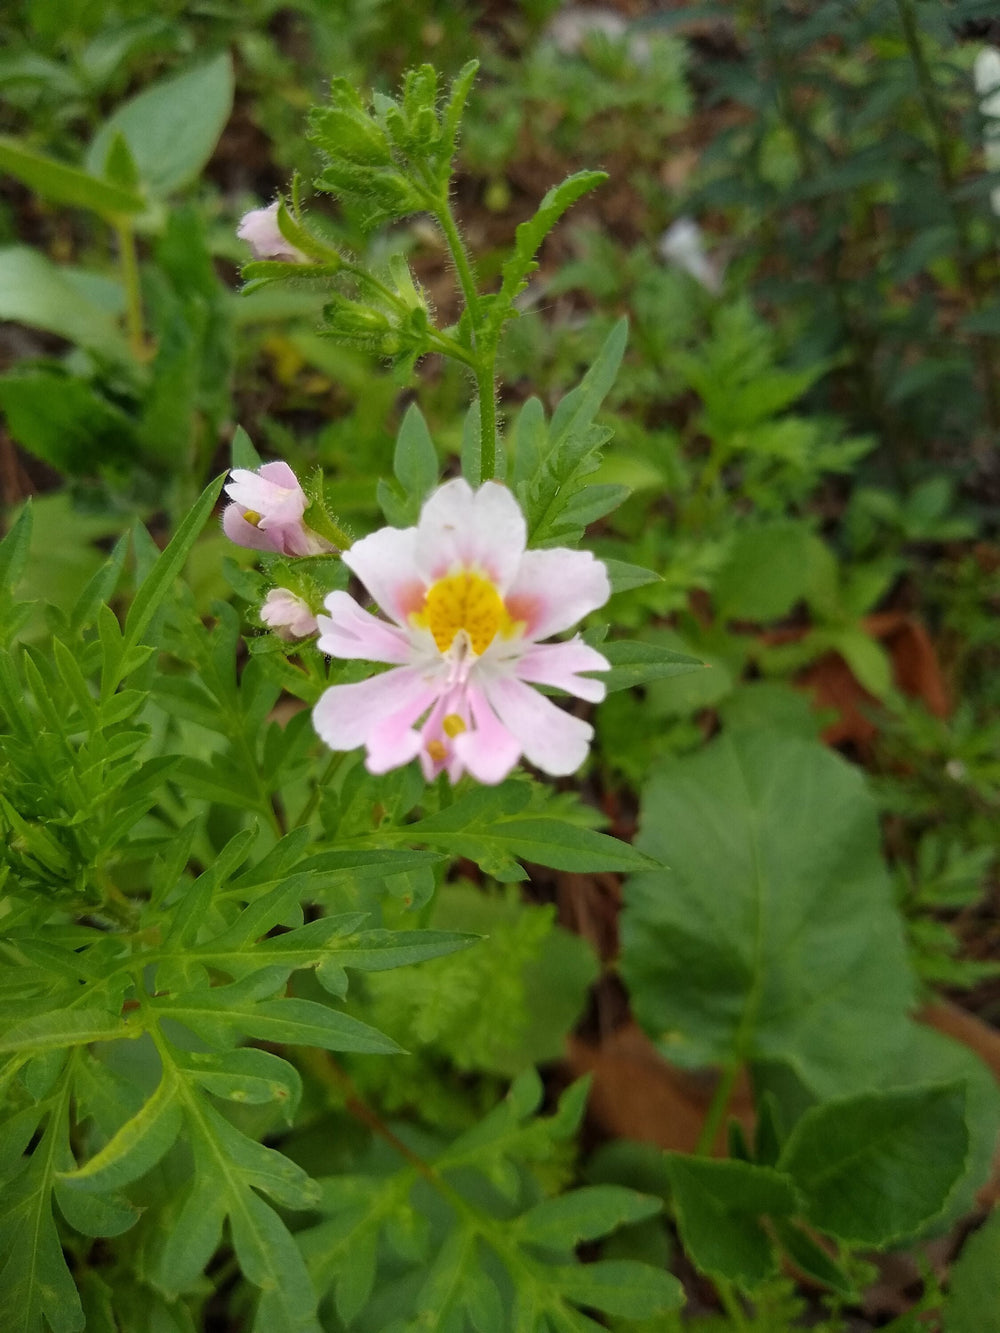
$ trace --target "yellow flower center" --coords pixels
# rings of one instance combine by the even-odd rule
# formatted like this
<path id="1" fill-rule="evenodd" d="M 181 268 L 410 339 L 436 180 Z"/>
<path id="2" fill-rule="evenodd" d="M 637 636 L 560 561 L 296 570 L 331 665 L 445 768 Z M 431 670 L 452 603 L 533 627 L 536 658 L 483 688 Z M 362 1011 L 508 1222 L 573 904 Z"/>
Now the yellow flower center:
<path id="1" fill-rule="evenodd" d="M 259 512 L 248 510 L 243 513 L 244 520 L 251 524 L 255 527 L 259 527 L 262 516 Z"/>
<path id="2" fill-rule="evenodd" d="M 427 590 L 422 610 L 411 615 L 412 623 L 430 630 L 439 651 L 446 654 L 459 632 L 465 631 L 472 649 L 477 656 L 484 653 L 499 632 L 507 636 L 516 632 L 517 624 L 511 620 L 503 601 L 495 586 L 488 578 L 470 571 L 461 571 L 438 580 Z"/>

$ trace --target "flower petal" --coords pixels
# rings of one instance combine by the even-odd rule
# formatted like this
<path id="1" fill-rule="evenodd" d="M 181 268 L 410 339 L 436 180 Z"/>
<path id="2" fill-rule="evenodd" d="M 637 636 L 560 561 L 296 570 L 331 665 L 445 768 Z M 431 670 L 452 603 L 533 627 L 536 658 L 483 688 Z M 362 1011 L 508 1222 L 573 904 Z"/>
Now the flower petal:
<path id="1" fill-rule="evenodd" d="M 357 683 L 332 686 L 325 691 L 313 709 L 313 726 L 323 741 L 333 750 L 351 750 L 364 743 L 369 750 L 368 765 L 370 771 L 381 772 L 409 761 L 418 753 L 422 742 L 418 732 L 411 730 L 413 721 L 434 702 L 440 690 L 429 684 L 422 673 L 414 668 L 400 667 Z"/>
<path id="2" fill-rule="evenodd" d="M 365 610 L 345 591 L 333 591 L 324 601 L 330 616 L 318 615 L 317 620 L 321 636 L 316 644 L 323 653 L 338 658 L 402 664 L 410 660 L 411 652 L 407 636 L 396 626 L 377 619 Z"/>
<path id="3" fill-rule="evenodd" d="M 405 627 L 409 613 L 418 610 L 422 604 L 425 587 L 415 568 L 416 528 L 403 529 L 385 527 L 354 543 L 342 556 L 343 562 L 357 575 L 380 608 L 398 624 Z"/>
<path id="4" fill-rule="evenodd" d="M 474 727 L 458 735 L 454 741 L 455 754 L 461 763 L 476 780 L 487 785 L 495 785 L 507 777 L 520 758 L 521 745 L 500 721 L 480 690 L 470 688 L 467 693 Z"/>
<path id="5" fill-rule="evenodd" d="M 485 679 L 483 686 L 487 698 L 504 726 L 520 744 L 526 758 L 542 770 L 556 777 L 573 773 L 586 757 L 593 730 L 590 725 L 562 710 L 531 687 L 512 677 Z"/>
<path id="6" fill-rule="evenodd" d="M 280 543 L 276 542 L 273 535 L 265 532 L 247 521 L 243 516 L 243 508 L 234 502 L 225 508 L 222 515 L 222 525 L 225 535 L 237 545 L 256 550 L 274 552 L 281 550 Z"/>
<path id="7" fill-rule="evenodd" d="M 288 464 L 281 460 L 265 464 L 257 472 L 244 469 L 233 469 L 225 489 L 230 498 L 244 510 L 251 510 L 260 514 L 265 527 L 282 527 L 300 522 L 308 502 L 307 498 L 295 474 Z"/>
<path id="8" fill-rule="evenodd" d="M 609 670 L 610 665 L 606 658 L 577 637 L 569 641 L 546 644 L 535 644 L 528 648 L 518 660 L 515 668 L 517 677 L 524 681 L 557 687 L 581 698 L 596 702 L 605 698 L 605 685 L 600 681 L 576 674 L 585 671 Z"/>
<path id="9" fill-rule="evenodd" d="M 485 482 L 476 492 L 460 477 L 440 486 L 424 504 L 416 534 L 416 563 L 420 574 L 429 585 L 456 568 L 479 567 L 487 573 L 503 595 L 515 574 L 525 549 L 527 534 L 526 522 L 517 500 L 509 489 L 497 482 Z"/>
<path id="10" fill-rule="evenodd" d="M 576 551 L 565 547 L 525 551 L 515 578 L 504 599 L 512 620 L 525 622 L 525 637 L 538 641 L 571 627 L 585 615 L 603 605 L 610 596 L 610 584 L 605 566 L 588 551 Z"/>

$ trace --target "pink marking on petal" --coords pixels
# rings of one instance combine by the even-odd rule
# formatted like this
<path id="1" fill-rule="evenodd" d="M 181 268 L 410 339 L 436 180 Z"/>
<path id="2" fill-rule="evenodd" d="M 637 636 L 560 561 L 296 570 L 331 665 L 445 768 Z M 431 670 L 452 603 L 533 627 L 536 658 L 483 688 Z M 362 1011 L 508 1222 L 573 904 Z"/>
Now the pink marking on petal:
<path id="1" fill-rule="evenodd" d="M 593 730 L 590 725 L 562 710 L 531 687 L 511 676 L 484 680 L 483 688 L 488 700 L 501 722 L 520 744 L 527 759 L 544 771 L 555 776 L 563 776 L 574 772 L 586 758 Z"/>
<path id="2" fill-rule="evenodd" d="M 425 588 L 416 571 L 414 556 L 416 537 L 416 528 L 401 529 L 385 527 L 353 544 L 342 556 L 344 563 L 357 575 L 380 608 L 399 625 L 406 628 L 408 614 L 421 606 Z"/>
<path id="3" fill-rule="evenodd" d="M 605 698 L 606 690 L 603 682 L 577 674 L 586 671 L 607 671 L 610 666 L 606 658 L 577 637 L 567 642 L 532 645 L 517 661 L 515 673 L 519 679 L 528 682 L 553 686 L 590 701 L 597 702 Z"/>
<path id="4" fill-rule="evenodd" d="M 377 619 L 365 610 L 347 592 L 335 591 L 326 598 L 325 604 L 330 616 L 318 615 L 320 635 L 317 645 L 322 652 L 337 658 L 403 664 L 410 660 L 411 652 L 409 641 L 404 632 L 396 626 Z"/>
<path id="5" fill-rule="evenodd" d="M 526 638 L 543 639 L 571 627 L 583 617 L 604 604 L 610 595 L 610 585 L 605 566 L 588 551 L 575 551 L 564 547 L 526 551 L 505 599 L 512 618 L 526 622 Z"/>

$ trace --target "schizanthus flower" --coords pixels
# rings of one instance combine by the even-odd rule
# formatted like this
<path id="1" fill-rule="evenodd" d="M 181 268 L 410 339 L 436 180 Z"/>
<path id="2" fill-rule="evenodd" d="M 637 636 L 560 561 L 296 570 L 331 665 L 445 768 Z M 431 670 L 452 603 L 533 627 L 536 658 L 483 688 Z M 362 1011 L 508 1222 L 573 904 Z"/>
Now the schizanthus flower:
<path id="1" fill-rule="evenodd" d="M 261 608 L 260 615 L 262 622 L 284 640 L 308 637 L 317 633 L 317 622 L 309 605 L 301 598 L 286 588 L 275 588 L 270 591 Z"/>
<path id="2" fill-rule="evenodd" d="M 310 556 L 334 550 L 331 544 L 304 524 L 303 519 L 309 500 L 289 465 L 280 461 L 264 464 L 259 470 L 233 469 L 225 490 L 233 502 L 223 511 L 223 530 L 231 540 L 244 547 L 292 556 Z"/>
<path id="3" fill-rule="evenodd" d="M 394 669 L 361 682 L 330 687 L 312 712 L 317 733 L 334 750 L 366 746 L 368 771 L 380 774 L 418 757 L 428 781 L 444 769 L 454 783 L 465 770 L 482 783 L 495 784 L 506 778 L 521 756 L 553 776 L 571 773 L 584 761 L 593 732 L 591 726 L 558 707 L 531 686 L 553 686 L 593 702 L 606 694 L 602 683 L 580 673 L 609 669 L 605 658 L 578 638 L 546 645 L 538 641 L 565 630 L 608 599 L 610 587 L 605 567 L 589 553 L 561 548 L 526 551 L 526 521 L 510 490 L 492 481 L 475 490 L 458 478 L 443 485 L 425 502 L 416 528 L 386 527 L 355 543 L 341 558 L 362 581 L 389 620 L 375 618 L 345 592 L 335 591 L 326 598 L 327 616 L 319 615 L 319 648 L 330 656 L 388 663 Z"/>
<path id="4" fill-rule="evenodd" d="M 243 216 L 237 230 L 237 236 L 249 244 L 255 259 L 283 260 L 289 262 L 308 262 L 308 257 L 288 241 L 282 234 L 278 226 L 277 217 L 279 204 L 277 200 L 267 207 L 252 210 Z"/>

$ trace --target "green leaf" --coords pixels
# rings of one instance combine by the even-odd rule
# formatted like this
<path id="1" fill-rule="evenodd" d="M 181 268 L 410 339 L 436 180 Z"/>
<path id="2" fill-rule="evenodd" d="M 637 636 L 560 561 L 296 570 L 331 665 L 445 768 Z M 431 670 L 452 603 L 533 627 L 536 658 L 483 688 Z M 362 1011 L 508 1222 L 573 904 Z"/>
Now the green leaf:
<path id="1" fill-rule="evenodd" d="M 403 487 L 407 498 L 419 507 L 438 480 L 438 463 L 437 454 L 425 420 L 418 406 L 414 403 L 407 409 L 397 437 L 394 454 L 394 474 Z"/>
<path id="2" fill-rule="evenodd" d="M 812 1107 L 795 1126 L 779 1159 L 779 1168 L 793 1177 L 805 1202 L 805 1216 L 815 1227 L 849 1243 L 883 1247 L 907 1237 L 941 1213 L 953 1188 L 964 1175 L 969 1142 L 965 1118 L 965 1084 L 956 1083 L 855 1096 Z"/>
<path id="3" fill-rule="evenodd" d="M 949 1293 L 944 1306 L 944 1333 L 1000 1333 L 1000 1211 L 994 1211 L 982 1226 L 967 1239 L 957 1262 L 952 1269 Z"/>
<path id="4" fill-rule="evenodd" d="M 784 1251 L 796 1267 L 809 1277 L 830 1288 L 850 1302 L 859 1301 L 859 1293 L 856 1286 L 826 1250 L 804 1231 L 785 1219 L 771 1217 L 770 1224 L 776 1238 Z"/>
<path id="5" fill-rule="evenodd" d="M 613 594 L 631 590 L 640 587 L 663 581 L 661 576 L 654 571 L 641 566 L 615 559 L 603 558 L 602 562 L 607 570 Z"/>
<path id="6" fill-rule="evenodd" d="M 628 340 L 629 325 L 627 318 L 623 317 L 615 324 L 601 348 L 596 359 L 577 388 L 564 396 L 554 412 L 550 426 L 550 437 L 552 448 L 557 449 L 572 436 L 582 436 L 590 425 L 615 381 Z"/>
<path id="7" fill-rule="evenodd" d="M 733 537 L 724 562 L 715 575 L 713 597 L 720 618 L 769 623 L 785 617 L 806 594 L 809 582 L 808 547 L 815 539 L 803 522 L 783 519 L 743 529 Z"/>
<path id="8" fill-rule="evenodd" d="M 127 1120 L 103 1148 L 78 1169 L 60 1173 L 60 1179 L 66 1187 L 97 1192 L 115 1190 L 145 1174 L 158 1162 L 173 1144 L 180 1129 L 182 1116 L 177 1097 L 176 1082 L 165 1075 L 156 1090 L 135 1116 Z"/>
<path id="9" fill-rule="evenodd" d="M 303 999 L 283 998 L 255 1003 L 248 998 L 247 986 L 237 983 L 171 999 L 163 998 L 155 1001 L 157 1010 L 184 1023 L 213 1042 L 225 1041 L 228 1034 L 240 1034 L 271 1042 L 317 1047 L 333 1051 L 348 1051 L 390 1054 L 400 1052 L 397 1044 L 367 1024 L 317 1002 Z"/>
<path id="10" fill-rule="evenodd" d="M 85 381 L 62 371 L 36 367 L 17 371 L 0 379 L 0 406 L 7 417 L 11 434 L 22 447 L 48 465 L 69 476 L 93 477 L 110 468 L 134 466 L 137 443 L 134 425 L 126 413 L 103 397 Z"/>
<path id="11" fill-rule="evenodd" d="M 427 842 L 456 855 L 472 858 L 488 873 L 506 880 L 523 877 L 516 862 L 522 860 L 571 871 L 626 870 L 648 864 L 646 858 L 628 843 L 552 816 L 517 814 L 527 797 L 525 785 L 512 781 L 493 788 L 474 788 L 444 810 L 390 833 L 408 842 Z M 381 830 L 379 836 L 384 838 L 388 831 Z"/>
<path id="12" fill-rule="evenodd" d="M 207 163 L 232 110 L 234 83 L 232 63 L 228 53 L 223 53 L 208 62 L 150 86 L 116 109 L 96 134 L 86 154 L 86 167 L 93 172 L 102 171 L 117 133 L 125 138 L 142 181 L 155 195 L 166 196 L 192 181 Z"/>
<path id="13" fill-rule="evenodd" d="M 522 1242 L 555 1249 L 570 1249 L 584 1241 L 595 1240 L 619 1228 L 652 1216 L 661 1211 L 663 1203 L 659 1200 L 617 1185 L 595 1185 L 575 1189 L 563 1195 L 543 1200 L 518 1219 L 517 1234 Z"/>
<path id="14" fill-rule="evenodd" d="M 634 1260 L 606 1260 L 572 1267 L 553 1268 L 547 1272 L 547 1282 L 576 1304 L 629 1319 L 649 1319 L 680 1307 L 684 1299 L 683 1287 L 673 1275 Z"/>
<path id="15" fill-rule="evenodd" d="M 130 650 L 139 644 L 153 617 L 170 591 L 215 504 L 225 479 L 225 473 L 209 484 L 179 526 L 176 532 L 139 587 L 127 615 L 115 673 L 102 677 L 102 697 L 109 697 L 122 678 Z"/>
<path id="16" fill-rule="evenodd" d="M 301 1079 L 295 1067 L 274 1054 L 253 1048 L 241 1048 L 230 1052 L 178 1052 L 176 1057 L 178 1065 L 190 1079 L 215 1096 L 229 1101 L 254 1105 L 276 1101 L 280 1103 L 286 1120 L 291 1124 L 301 1096 Z"/>
<path id="17" fill-rule="evenodd" d="M 26 567 L 30 548 L 32 525 L 32 507 L 30 502 L 24 505 L 0 543 L 0 594 L 11 594 L 22 577 Z"/>
<path id="18" fill-rule="evenodd" d="M 879 699 L 885 699 L 892 691 L 893 677 L 891 660 L 887 652 L 879 642 L 860 628 L 850 627 L 829 632 L 824 636 L 827 643 L 844 658 L 857 681 L 870 693 Z"/>
<path id="19" fill-rule="evenodd" d="M 128 345 L 113 315 L 81 294 L 60 269 L 41 254 L 25 246 L 0 247 L 0 318 L 40 328 L 115 361 L 130 361 Z"/>
<path id="20" fill-rule="evenodd" d="M 588 673 L 604 683 L 609 693 L 642 685 L 654 680 L 667 678 L 707 669 L 706 664 L 699 659 L 667 648 L 659 644 L 624 640 L 600 642 L 597 649 L 612 663 L 610 671 Z"/>
<path id="21" fill-rule="evenodd" d="M 235 430 L 231 444 L 231 467 L 256 471 L 262 466 L 263 462 L 245 429 L 238 425 Z"/>
<path id="22" fill-rule="evenodd" d="M 0 135 L 0 169 L 8 172 L 42 197 L 54 203 L 90 210 L 110 220 L 118 216 L 142 212 L 146 208 L 145 200 L 134 188 L 104 178 L 104 162 L 86 171 L 37 153 L 16 140 Z"/>
<path id="23" fill-rule="evenodd" d="M 678 1225 L 685 1249 L 694 1264 L 707 1275 L 735 1282 L 750 1291 L 774 1275 L 777 1265 L 772 1245 L 760 1217 L 788 1216 L 797 1210 L 796 1190 L 788 1177 L 770 1168 L 734 1160 L 721 1161 L 670 1154 L 666 1160 Z"/>
<path id="24" fill-rule="evenodd" d="M 42 1152 L 37 1149 L 29 1167 L 11 1184 L 7 1185 L 0 1196 L 0 1325 L 6 1333 L 42 1333 L 46 1327 L 53 1333 L 80 1333 L 84 1328 L 84 1317 L 76 1287 L 66 1266 L 58 1233 L 52 1215 Z"/>
<path id="25" fill-rule="evenodd" d="M 28 1018 L 10 1025 L 0 1038 L 0 1053 L 37 1051 L 74 1046 L 141 1035 L 142 1029 L 139 1024 L 115 1017 L 103 1009 L 60 1009 Z"/>
<path id="26" fill-rule="evenodd" d="M 882 859 L 876 811 L 861 774 L 821 745 L 781 732 L 742 730 L 720 737 L 695 755 L 665 764 L 644 790 L 638 847 L 671 868 L 635 877 L 626 887 L 622 929 L 622 969 L 638 1020 L 670 1059 L 687 1067 L 730 1063 L 733 1059 L 786 1063 L 816 1096 L 829 1097 L 874 1085 L 908 1035 L 913 989 L 901 928 Z"/>
<path id="27" fill-rule="evenodd" d="M 503 280 L 496 309 L 502 316 L 524 286 L 526 276 L 536 267 L 535 256 L 543 241 L 562 216 L 578 199 L 608 179 L 607 172 L 586 170 L 575 173 L 546 193 L 533 217 L 516 228 L 514 251 L 502 266 Z"/>

